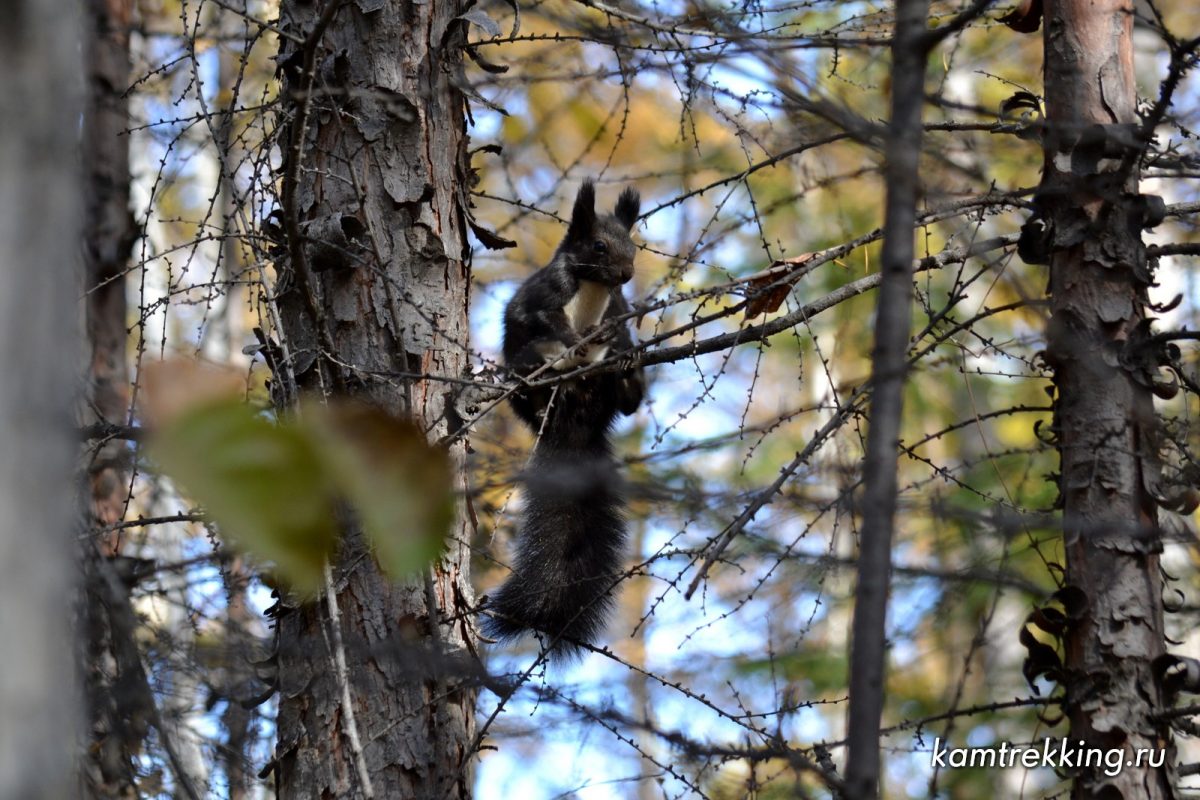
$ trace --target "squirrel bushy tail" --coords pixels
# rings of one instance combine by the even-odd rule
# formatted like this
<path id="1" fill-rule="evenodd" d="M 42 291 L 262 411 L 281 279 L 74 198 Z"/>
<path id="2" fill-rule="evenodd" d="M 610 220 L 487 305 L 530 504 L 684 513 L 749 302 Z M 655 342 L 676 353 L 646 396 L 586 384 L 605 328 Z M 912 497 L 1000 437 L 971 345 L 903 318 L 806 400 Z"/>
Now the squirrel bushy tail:
<path id="1" fill-rule="evenodd" d="M 592 643 L 601 632 L 613 604 L 627 537 L 623 508 L 623 481 L 607 448 L 578 449 L 544 441 L 537 448 L 526 471 L 520 522 L 520 538 L 509 578 L 488 600 L 487 634 L 500 640 L 514 639 L 530 630 L 541 632 L 553 658 L 574 657 L 582 650 L 580 643 Z"/>

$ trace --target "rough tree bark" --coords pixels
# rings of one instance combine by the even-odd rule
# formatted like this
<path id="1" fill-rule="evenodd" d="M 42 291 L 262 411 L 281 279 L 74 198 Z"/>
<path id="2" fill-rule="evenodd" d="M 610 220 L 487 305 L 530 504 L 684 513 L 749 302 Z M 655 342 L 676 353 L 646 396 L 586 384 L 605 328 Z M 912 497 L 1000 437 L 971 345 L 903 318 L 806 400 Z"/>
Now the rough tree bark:
<path id="1" fill-rule="evenodd" d="M 891 549 L 897 488 L 897 458 L 912 307 L 913 242 L 919 179 L 923 103 L 912 100 L 924 96 L 925 68 L 928 49 L 927 34 L 928 0 L 897 0 L 896 25 L 892 47 L 893 75 L 890 124 L 885 154 L 886 201 L 882 263 L 875 324 L 870 419 L 863 471 L 863 517 L 855 597 L 849 683 L 848 742 L 845 793 L 846 798 L 867 798 L 879 795 L 880 761 L 880 724 L 885 693 L 886 621 L 891 569 Z"/>
<path id="2" fill-rule="evenodd" d="M 72 590 L 74 517 L 69 502 L 75 446 L 71 436 L 77 344 L 75 323 L 77 242 L 80 218 L 76 149 L 79 113 L 79 17 L 77 4 L 54 5 L 34 0 L 12 0 L 0 16 L 0 69 L 13 79 L 0 95 L 0 308 L 0 528 L 0 760 L 0 797 L 34 800 L 63 800 L 76 795 L 72 762 L 76 715 L 73 660 L 69 627 Z"/>
<path id="3" fill-rule="evenodd" d="M 1166 724 L 1153 718 L 1161 703 L 1150 662 L 1164 651 L 1157 503 L 1150 490 L 1157 483 L 1156 422 L 1151 391 L 1130 347 L 1145 320 L 1149 274 L 1141 232 L 1135 153 L 1137 123 L 1131 35 L 1133 0 L 1047 0 L 1044 17 L 1046 133 L 1044 173 L 1039 199 L 1049 260 L 1052 315 L 1047 352 L 1056 387 L 1055 426 L 1060 456 L 1067 584 L 1080 600 L 1080 616 L 1067 631 L 1064 680 L 1071 739 L 1081 739 L 1091 748 L 1164 748 L 1170 739 Z M 1074 798 L 1172 798 L 1168 767 L 1154 771 L 1144 764 L 1107 777 L 1101 769 L 1082 769 L 1074 783 Z"/>
<path id="4" fill-rule="evenodd" d="M 132 0 L 88 0 L 87 9 L 88 35 L 85 42 L 86 105 L 81 140 L 85 200 L 84 261 L 85 318 L 88 353 L 88 394 L 83 423 L 126 424 L 128 415 L 127 316 L 124 274 L 137 230 L 130 208 L 130 181 L 127 101 L 123 96 L 130 82 L 129 29 L 132 21 Z M 98 447 L 86 468 L 91 488 L 93 520 L 102 527 L 122 519 L 127 495 L 127 451 L 123 440 L 113 440 Z M 117 534 L 109 534 L 100 545 L 107 555 L 115 552 Z"/>
<path id="5" fill-rule="evenodd" d="M 466 242 L 468 169 L 465 99 L 460 91 L 466 2 L 314 2 L 284 1 L 279 22 L 289 36 L 280 47 L 289 121 L 282 135 L 282 222 L 289 256 L 276 291 L 298 388 L 356 397 L 415 420 L 435 438 L 446 434 L 453 415 L 449 384 L 417 377 L 429 374 L 458 377 L 467 366 L 468 251 Z M 375 798 L 468 798 L 475 692 L 443 669 L 470 646 L 468 521 L 461 509 L 443 558 L 422 578 L 398 584 L 384 577 L 353 531 L 346 535 L 335 574 L 336 594 L 344 622 L 351 699 Z M 278 619 L 280 703 L 276 771 L 279 798 L 347 798 L 364 796 L 322 627 L 328 625 L 324 603 L 289 610 Z M 462 481 L 464 450 L 460 442 L 450 449 Z M 286 391 L 286 377 L 277 374 L 278 389 Z"/>
<path id="6" fill-rule="evenodd" d="M 90 0 L 85 4 L 87 33 L 84 43 L 85 104 L 80 143 L 84 182 L 83 277 L 87 388 L 80 412 L 81 424 L 126 424 L 128 415 L 127 314 L 124 274 L 137 230 L 130 208 L 127 101 L 123 96 L 130 79 L 129 32 L 132 16 L 131 0 Z M 126 798 L 136 796 L 133 761 L 138 745 L 122 691 L 121 659 L 114 657 L 113 628 L 94 560 L 119 554 L 119 532 L 113 531 L 88 539 L 83 548 L 86 598 L 80 609 L 84 653 L 82 673 L 90 740 L 81 768 L 85 792 L 96 798 Z M 92 530 L 101 530 L 123 519 L 128 492 L 128 449 L 122 439 L 98 440 L 84 452 L 83 470 L 89 486 L 85 516 Z"/>

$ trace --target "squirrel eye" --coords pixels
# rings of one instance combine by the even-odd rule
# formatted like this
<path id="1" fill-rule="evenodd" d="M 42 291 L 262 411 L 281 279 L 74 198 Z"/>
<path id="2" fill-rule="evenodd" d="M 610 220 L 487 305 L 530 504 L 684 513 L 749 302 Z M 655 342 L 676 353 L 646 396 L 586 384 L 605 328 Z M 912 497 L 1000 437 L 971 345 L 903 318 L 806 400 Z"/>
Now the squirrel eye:
<path id="1" fill-rule="evenodd" d="M 593 242 L 592 248 L 595 252 L 599 254 L 603 254 L 607 252 L 608 247 L 606 242 L 602 240 L 597 240 Z"/>

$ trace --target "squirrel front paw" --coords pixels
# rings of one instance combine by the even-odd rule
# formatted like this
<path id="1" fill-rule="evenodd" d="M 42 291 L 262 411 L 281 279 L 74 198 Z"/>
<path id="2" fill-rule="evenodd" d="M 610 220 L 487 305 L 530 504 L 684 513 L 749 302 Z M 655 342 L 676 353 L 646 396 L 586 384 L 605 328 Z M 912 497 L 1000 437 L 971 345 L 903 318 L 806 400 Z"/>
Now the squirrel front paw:
<path id="1" fill-rule="evenodd" d="M 591 325 L 580 333 L 580 338 L 589 340 L 589 344 L 610 343 L 617 328 L 608 321 L 603 321 L 595 325 Z"/>

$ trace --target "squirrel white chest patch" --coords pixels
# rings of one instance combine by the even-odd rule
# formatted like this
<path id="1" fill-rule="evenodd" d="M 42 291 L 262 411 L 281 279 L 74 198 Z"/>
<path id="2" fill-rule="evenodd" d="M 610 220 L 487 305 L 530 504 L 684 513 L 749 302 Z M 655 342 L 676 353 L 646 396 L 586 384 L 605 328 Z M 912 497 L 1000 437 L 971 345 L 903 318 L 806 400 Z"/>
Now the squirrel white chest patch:
<path id="1" fill-rule="evenodd" d="M 578 334 L 593 326 L 598 325 L 601 320 L 610 300 L 610 289 L 603 284 L 592 281 L 581 281 L 579 289 L 566 305 L 564 309 L 573 330 Z"/>
<path id="2" fill-rule="evenodd" d="M 600 323 L 611 299 L 610 289 L 603 284 L 591 281 L 581 281 L 579 289 L 563 309 L 575 334 L 581 334 Z M 537 345 L 538 352 L 557 370 L 568 370 L 584 364 L 593 363 L 603 360 L 608 353 L 608 344 L 594 343 L 583 346 L 581 351 L 569 356 L 564 356 L 566 348 L 559 342 L 551 340 Z"/>

